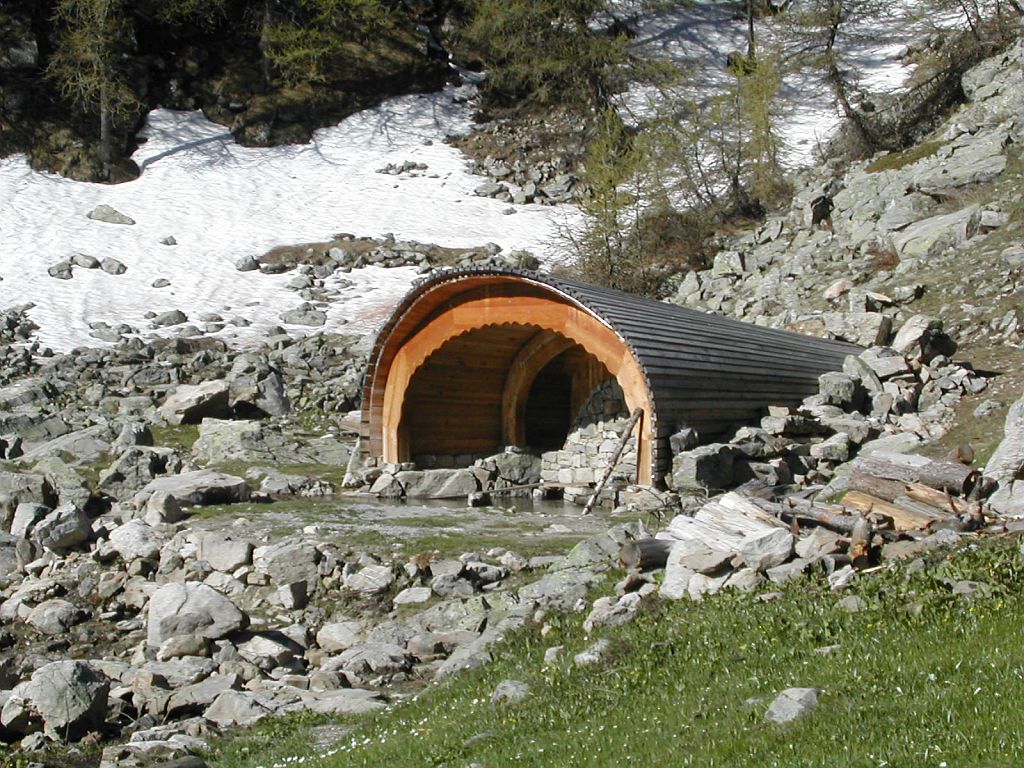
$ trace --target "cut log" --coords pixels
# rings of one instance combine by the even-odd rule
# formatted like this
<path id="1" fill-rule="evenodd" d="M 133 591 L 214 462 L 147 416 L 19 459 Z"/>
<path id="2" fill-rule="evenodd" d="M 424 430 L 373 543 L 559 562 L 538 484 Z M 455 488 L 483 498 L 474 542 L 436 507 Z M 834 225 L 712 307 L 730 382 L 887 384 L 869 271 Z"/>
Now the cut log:
<path id="1" fill-rule="evenodd" d="M 924 485 L 943 491 L 948 491 L 960 496 L 966 496 L 970 491 L 980 475 L 978 471 L 959 462 L 947 461 L 934 461 L 922 468 L 917 480 Z"/>
<path id="2" fill-rule="evenodd" d="M 849 480 L 849 490 L 858 491 L 889 501 L 905 494 L 908 483 L 900 480 L 889 479 L 869 474 L 862 471 L 854 471 Z"/>
<path id="3" fill-rule="evenodd" d="M 730 492 L 718 498 L 708 501 L 695 515 L 693 519 L 717 526 L 733 534 L 744 536 L 761 533 L 774 528 L 788 528 L 782 522 L 772 515 L 766 513 L 751 499 L 734 492 Z"/>
<path id="4" fill-rule="evenodd" d="M 813 503 L 806 500 L 787 497 L 780 503 L 759 499 L 753 500 L 762 510 L 783 520 L 811 523 L 825 527 L 837 532 L 847 534 L 851 533 L 857 520 L 857 516 L 849 514 L 840 507 L 834 505 L 820 504 Z"/>
<path id="5" fill-rule="evenodd" d="M 715 550 L 721 550 L 734 553 L 739 551 L 744 535 L 733 530 L 727 529 L 713 522 L 689 517 L 685 515 L 677 515 L 669 524 L 664 531 L 658 533 L 657 538 L 679 541 L 692 541 L 697 542 Z"/>
<path id="6" fill-rule="evenodd" d="M 870 565 L 870 548 L 873 531 L 870 523 L 865 516 L 861 515 L 857 519 L 851 534 L 848 552 L 853 567 L 860 569 Z"/>
<path id="7" fill-rule="evenodd" d="M 896 530 L 900 531 L 919 530 L 928 528 L 931 524 L 940 518 L 940 514 L 926 514 L 917 509 L 911 509 L 859 491 L 849 491 L 841 499 L 842 504 L 863 514 L 874 513 L 882 515 L 891 519 Z"/>
<path id="8" fill-rule="evenodd" d="M 885 486 L 877 480 L 886 480 L 913 483 L 918 482 L 941 491 L 949 491 L 957 495 L 966 495 L 974 485 L 979 475 L 978 471 L 958 462 L 948 461 L 934 461 L 921 456 L 879 453 L 856 459 L 853 465 L 853 477 L 858 477 L 858 482 L 871 483 L 864 476 L 876 477 L 876 489 L 882 491 Z M 871 495 L 886 496 L 885 492 Z M 872 490 L 865 488 L 866 493 Z"/>
<path id="9" fill-rule="evenodd" d="M 675 542 L 667 539 L 646 538 L 628 542 L 620 549 L 619 562 L 629 570 L 646 571 L 664 568 L 670 551 Z"/>
<path id="10" fill-rule="evenodd" d="M 906 486 L 906 496 L 917 501 L 925 503 L 943 512 L 954 514 L 961 514 L 969 511 L 970 504 L 949 494 L 919 483 L 911 483 Z"/>

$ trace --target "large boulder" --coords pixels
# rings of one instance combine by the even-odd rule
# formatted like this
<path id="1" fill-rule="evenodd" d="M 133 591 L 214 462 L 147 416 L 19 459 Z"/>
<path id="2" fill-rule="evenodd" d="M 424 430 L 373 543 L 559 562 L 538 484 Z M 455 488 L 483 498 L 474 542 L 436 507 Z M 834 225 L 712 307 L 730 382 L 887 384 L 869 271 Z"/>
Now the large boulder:
<path id="1" fill-rule="evenodd" d="M 253 546 L 249 541 L 237 540 L 226 534 L 219 532 L 214 532 L 204 535 L 200 541 L 197 555 L 199 560 L 204 560 L 216 571 L 230 573 L 252 562 Z"/>
<path id="2" fill-rule="evenodd" d="M 64 633 L 73 626 L 88 617 L 88 613 L 65 600 L 58 598 L 42 602 L 33 608 L 26 618 L 26 622 L 42 633 L 48 635 L 59 635 Z"/>
<path id="3" fill-rule="evenodd" d="M 718 489 L 727 487 L 733 482 L 733 465 L 737 450 L 732 446 L 724 444 L 714 443 L 683 452 L 674 457 L 671 476 L 672 488 L 678 491 L 685 490 Z"/>
<path id="4" fill-rule="evenodd" d="M 229 385 L 229 405 L 233 410 L 243 412 L 247 411 L 274 416 L 280 416 L 290 412 L 290 402 L 285 392 L 283 379 L 280 371 L 270 365 L 265 356 L 256 354 L 243 354 L 236 358 L 228 377 Z"/>
<path id="5" fill-rule="evenodd" d="M 180 385 L 165 401 L 159 410 L 159 415 L 169 423 L 174 425 L 200 423 L 205 417 L 224 418 L 230 415 L 229 400 L 229 382 L 222 380 L 215 380 L 196 385 Z"/>
<path id="6" fill-rule="evenodd" d="M 973 205 L 953 213 L 927 218 L 909 226 L 894 238 L 894 244 L 901 257 L 916 257 L 925 258 L 938 255 L 947 248 L 954 247 L 962 244 L 977 233 L 980 220 L 980 206 Z"/>
<path id="7" fill-rule="evenodd" d="M 998 513 L 1009 516 L 1024 516 L 1024 396 L 1011 406 L 1007 414 L 1003 439 L 985 466 L 984 475 L 997 481 L 996 491 L 987 500 Z"/>
<path id="8" fill-rule="evenodd" d="M 112 547 L 127 563 L 137 559 L 154 560 L 158 559 L 161 548 L 166 540 L 162 534 L 143 520 L 135 519 L 114 529 L 109 535 L 109 540 Z"/>
<path id="9" fill-rule="evenodd" d="M 104 675 L 88 664 L 80 661 L 57 661 L 42 666 L 33 673 L 30 681 L 15 688 L 16 694 L 42 722 L 44 731 L 48 737 L 54 740 L 76 741 L 89 732 L 101 729 L 106 717 L 110 682 Z"/>
<path id="10" fill-rule="evenodd" d="M 219 639 L 248 625 L 248 617 L 229 599 L 205 584 L 193 582 L 164 584 L 150 598 L 147 632 L 147 643 L 152 647 L 159 647 L 167 638 L 177 635 L 197 635 L 213 640 Z"/>
<path id="11" fill-rule="evenodd" d="M 33 538 L 45 549 L 56 552 L 60 552 L 87 541 L 91 532 L 91 524 L 87 515 L 76 504 L 63 504 L 48 514 L 36 524 L 33 530 Z"/>
<path id="12" fill-rule="evenodd" d="M 288 543 L 283 543 L 256 548 L 253 553 L 253 563 L 257 569 L 270 575 L 274 584 L 281 585 L 305 581 L 312 592 L 319 579 L 318 563 L 321 559 L 321 554 L 314 545 L 308 542 Z"/>
<path id="13" fill-rule="evenodd" d="M 161 492 L 173 496 L 182 504 L 197 505 L 210 505 L 245 501 L 249 499 L 251 490 L 245 480 L 239 477 L 212 470 L 196 470 L 175 475 L 159 477 L 148 483 L 134 498 L 137 503 L 144 504 L 154 493 Z"/>
<path id="14" fill-rule="evenodd" d="M 129 446 L 120 453 L 114 463 L 100 474 L 96 488 L 118 499 L 127 499 L 142 489 L 155 478 L 180 469 L 181 461 L 173 449 L 163 447 Z"/>

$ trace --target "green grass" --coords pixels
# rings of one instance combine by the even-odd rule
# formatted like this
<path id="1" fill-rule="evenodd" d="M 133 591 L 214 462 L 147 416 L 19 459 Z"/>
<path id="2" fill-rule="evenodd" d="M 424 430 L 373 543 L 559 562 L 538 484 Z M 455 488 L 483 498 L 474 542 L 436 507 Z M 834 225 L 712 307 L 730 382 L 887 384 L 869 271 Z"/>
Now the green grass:
<path id="1" fill-rule="evenodd" d="M 922 159 L 934 156 L 943 145 L 942 141 L 928 141 L 906 150 L 888 153 L 876 159 L 866 166 L 865 170 L 869 173 L 875 173 L 887 170 L 898 170 Z"/>
<path id="2" fill-rule="evenodd" d="M 780 588 L 781 596 L 767 603 L 752 595 L 720 595 L 700 603 L 681 602 L 655 606 L 628 626 L 600 633 L 613 639 L 613 655 L 608 665 L 580 670 L 565 662 L 544 670 L 541 664 L 545 647 L 566 644 L 569 658 L 594 639 L 583 636 L 581 616 L 549 617 L 554 629 L 545 637 L 531 628 L 500 649 L 497 661 L 441 687 L 434 687 L 357 727 L 335 756 L 303 763 L 338 768 L 345 766 L 555 766 L 607 765 L 796 766 L 1015 766 L 1024 763 L 1024 711 L 1017 705 L 1024 695 L 1024 602 L 1019 585 L 1023 565 L 1014 543 L 1003 541 L 945 558 L 925 572 L 910 575 L 905 567 L 857 581 L 853 589 L 837 596 L 812 577 Z M 309 755 L 305 720 L 294 718 L 259 726 L 219 746 L 210 763 L 216 768 L 269 765 L 289 755 Z M 786 726 L 770 725 L 762 717 L 776 693 L 792 685 L 823 688 L 819 706 L 810 716 Z M 500 710 L 488 701 L 495 684 L 507 678 L 524 679 L 533 689 L 527 702 Z M 968 577 L 988 584 L 984 597 L 966 598 L 951 594 L 948 584 Z M 863 596 L 869 607 L 861 613 L 845 613 L 836 603 L 850 592 Z"/>
<path id="3" fill-rule="evenodd" d="M 158 426 L 154 425 L 150 427 L 154 440 L 155 445 L 173 448 L 184 454 L 190 453 L 193 445 L 199 437 L 199 426 L 192 424 L 187 425 L 176 425 Z"/>

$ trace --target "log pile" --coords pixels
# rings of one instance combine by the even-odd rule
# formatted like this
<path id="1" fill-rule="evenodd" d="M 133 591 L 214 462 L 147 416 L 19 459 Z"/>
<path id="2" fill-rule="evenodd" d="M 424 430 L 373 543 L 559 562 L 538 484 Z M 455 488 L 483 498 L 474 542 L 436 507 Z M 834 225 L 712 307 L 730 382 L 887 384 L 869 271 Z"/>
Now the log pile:
<path id="1" fill-rule="evenodd" d="M 963 450 L 944 460 L 880 452 L 854 460 L 848 489 L 836 504 L 813 501 L 793 494 L 776 498 L 766 486 L 753 483 L 707 501 L 694 515 L 678 514 L 657 537 L 629 543 L 620 552 L 620 563 L 632 571 L 666 570 L 660 593 L 670 599 L 690 598 L 696 600 L 725 588 L 752 589 L 767 581 L 780 583 L 816 567 L 824 570 L 833 589 L 845 586 L 861 570 L 887 560 L 910 558 L 958 541 L 962 534 L 983 530 L 997 530 L 994 513 L 982 501 L 990 486 L 980 473 L 956 457 L 970 459 L 969 451 Z"/>

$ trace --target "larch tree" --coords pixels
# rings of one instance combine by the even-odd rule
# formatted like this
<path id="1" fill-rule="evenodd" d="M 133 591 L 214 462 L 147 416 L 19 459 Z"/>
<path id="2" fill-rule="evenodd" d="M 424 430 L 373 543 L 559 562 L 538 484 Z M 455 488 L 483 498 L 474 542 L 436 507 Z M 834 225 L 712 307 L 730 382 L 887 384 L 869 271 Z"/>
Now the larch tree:
<path id="1" fill-rule="evenodd" d="M 134 29 L 126 0 L 58 0 L 54 13 L 54 22 L 58 29 L 58 42 L 48 64 L 47 73 L 58 85 L 62 94 L 78 108 L 98 118 L 99 141 L 97 154 L 103 176 L 108 175 L 114 154 L 114 134 L 117 124 L 135 115 L 141 104 L 130 86 L 128 68 L 135 45 Z"/>

